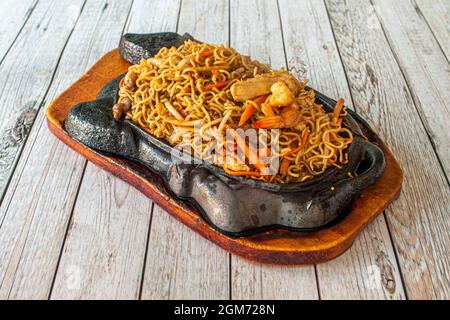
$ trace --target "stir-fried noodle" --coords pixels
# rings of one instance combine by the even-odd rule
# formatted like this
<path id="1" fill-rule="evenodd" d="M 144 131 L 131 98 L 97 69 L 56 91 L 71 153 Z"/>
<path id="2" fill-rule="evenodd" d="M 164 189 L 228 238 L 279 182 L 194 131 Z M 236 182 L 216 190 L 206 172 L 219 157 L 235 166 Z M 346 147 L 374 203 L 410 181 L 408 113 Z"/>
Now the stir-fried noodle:
<path id="1" fill-rule="evenodd" d="M 196 157 L 220 166 L 229 174 L 278 183 L 300 182 L 321 174 L 328 168 L 333 166 L 339 168 L 348 161 L 348 147 L 352 140 L 352 132 L 342 125 L 342 119 L 347 113 L 340 100 L 333 113 L 327 113 L 315 100 L 315 91 L 305 89 L 305 82 L 299 82 L 284 70 L 276 71 L 239 53 L 231 48 L 187 41 L 179 47 L 163 48 L 153 57 L 130 67 L 126 75 L 120 83 L 119 100 L 113 109 L 115 117 L 119 118 L 123 114 L 154 136 L 164 139 L 173 145 L 189 145 Z M 279 148 L 275 151 L 270 134 L 266 144 L 259 144 L 257 148 L 250 148 L 244 139 L 231 131 L 237 146 L 225 139 L 226 129 L 278 129 L 277 141 Z M 278 157 L 280 166 L 270 175 L 262 174 L 262 170 L 273 157 Z M 231 163 L 222 160 L 227 150 L 235 161 Z M 253 157 L 254 162 L 243 161 Z M 224 152 L 211 152 L 211 150 L 224 150 Z"/>

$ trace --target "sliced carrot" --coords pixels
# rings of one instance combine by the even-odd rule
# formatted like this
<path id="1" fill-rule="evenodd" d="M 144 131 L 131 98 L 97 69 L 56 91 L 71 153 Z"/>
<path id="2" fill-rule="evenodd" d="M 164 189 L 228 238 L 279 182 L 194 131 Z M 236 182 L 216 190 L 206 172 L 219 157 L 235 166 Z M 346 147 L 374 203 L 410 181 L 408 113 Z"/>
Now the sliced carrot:
<path id="1" fill-rule="evenodd" d="M 309 129 L 307 128 L 305 128 L 302 134 L 302 140 L 300 145 L 296 148 L 292 150 L 284 156 L 284 157 L 292 155 L 296 153 L 302 149 L 306 144 L 309 134 Z"/>
<path id="2" fill-rule="evenodd" d="M 283 120 L 281 116 L 267 116 L 257 121 L 252 124 L 252 127 L 256 129 L 274 129 L 281 128 L 283 123 Z"/>
<path id="3" fill-rule="evenodd" d="M 228 83 L 228 81 L 219 81 L 221 82 L 217 82 L 214 86 L 215 88 L 220 89 L 225 88 Z"/>
<path id="4" fill-rule="evenodd" d="M 225 88 L 228 83 L 228 81 L 221 81 L 214 84 L 211 84 L 204 87 L 203 88 L 204 91 L 208 91 L 213 89 L 215 88 L 220 89 L 218 90 Z"/>
<path id="5" fill-rule="evenodd" d="M 263 103 L 265 102 L 269 95 L 263 95 L 258 97 L 257 97 L 254 99 L 253 100 L 257 106 L 259 106 Z"/>
<path id="6" fill-rule="evenodd" d="M 242 126 L 255 114 L 256 110 L 256 108 L 251 104 L 249 102 L 246 106 L 246 107 L 240 118 L 240 120 L 238 126 Z"/>
<path id="7" fill-rule="evenodd" d="M 281 163 L 280 168 L 280 174 L 284 176 L 288 174 L 289 167 L 290 165 L 290 161 L 288 159 L 284 158 Z"/>
<path id="8" fill-rule="evenodd" d="M 225 168 L 223 168 L 226 173 L 233 176 L 251 176 L 258 177 L 262 175 L 258 172 L 254 171 L 233 171 L 228 169 L 224 167 Z"/>
<path id="9" fill-rule="evenodd" d="M 264 110 L 268 117 L 269 116 L 275 116 L 275 112 L 274 112 L 272 107 L 268 104 L 267 104 L 263 106 Z"/>
<path id="10" fill-rule="evenodd" d="M 204 51 L 199 53 L 197 59 L 196 57 L 196 62 L 199 63 L 201 58 L 209 57 L 213 55 L 214 53 L 214 51 L 210 50 L 208 51 Z"/>
<path id="11" fill-rule="evenodd" d="M 249 103 L 248 102 L 244 111 L 241 116 L 238 126 L 242 126 L 243 125 L 255 114 L 256 110 L 256 109 L 253 104 Z M 252 101 L 258 106 L 259 106 L 267 100 L 268 95 L 264 95 L 256 98 Z"/>
<path id="12" fill-rule="evenodd" d="M 342 108 L 344 104 L 344 100 L 342 97 L 337 103 L 334 109 L 332 116 L 334 118 L 338 118 L 341 112 Z"/>
<path id="13" fill-rule="evenodd" d="M 252 165 L 261 172 L 266 166 L 260 159 L 256 153 L 255 152 L 255 151 L 248 147 L 245 141 L 235 130 L 231 130 L 232 135 L 235 140 L 238 147 L 242 150 L 243 150 L 245 157 L 251 161 L 255 161 L 254 165 L 253 163 Z"/>

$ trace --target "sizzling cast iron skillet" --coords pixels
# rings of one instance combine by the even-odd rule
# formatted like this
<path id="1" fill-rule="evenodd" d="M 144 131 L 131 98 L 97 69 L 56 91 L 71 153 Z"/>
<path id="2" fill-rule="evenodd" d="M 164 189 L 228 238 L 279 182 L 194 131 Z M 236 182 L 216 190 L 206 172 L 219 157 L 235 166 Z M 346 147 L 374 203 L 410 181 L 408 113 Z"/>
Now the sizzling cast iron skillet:
<path id="1" fill-rule="evenodd" d="M 112 106 L 117 101 L 118 83 L 123 74 L 106 85 L 98 95 L 96 100 L 78 104 L 71 109 L 65 123 L 65 129 L 69 135 L 89 147 L 98 151 L 132 160 L 144 165 L 161 177 L 169 192 L 178 199 L 188 201 L 197 207 L 205 220 L 218 230 L 230 236 L 243 236 L 260 231 L 278 227 L 304 231 L 320 229 L 336 222 L 348 212 L 355 196 L 378 179 L 385 170 L 385 157 L 381 149 L 377 147 L 377 137 L 366 123 L 352 111 L 343 121 L 354 133 L 354 140 L 349 148 L 349 161 L 342 170 L 330 168 L 321 176 L 304 182 L 283 185 L 268 183 L 246 178 L 229 176 L 220 168 L 205 162 L 198 164 L 189 164 L 181 162 L 177 152 L 166 142 L 151 135 L 132 122 L 123 118 L 117 122 L 112 115 Z M 162 47 L 178 46 L 188 39 L 193 39 L 188 33 L 182 36 L 175 33 L 160 33 L 156 34 L 127 34 L 121 39 L 120 52 L 125 59 L 134 64 L 139 62 L 141 58 L 150 58 Z M 316 91 L 316 99 L 329 113 L 337 102 Z M 349 172 L 355 174 L 354 179 L 348 176 Z"/>

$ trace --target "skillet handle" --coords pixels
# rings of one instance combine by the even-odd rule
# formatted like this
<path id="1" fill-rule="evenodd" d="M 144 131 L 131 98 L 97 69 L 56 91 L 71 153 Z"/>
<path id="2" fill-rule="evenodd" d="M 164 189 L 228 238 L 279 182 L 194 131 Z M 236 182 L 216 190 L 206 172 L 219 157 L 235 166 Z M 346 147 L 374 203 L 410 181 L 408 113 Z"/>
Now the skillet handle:
<path id="1" fill-rule="evenodd" d="M 386 161 L 384 153 L 379 147 L 372 143 L 364 140 L 363 142 L 363 146 L 361 149 L 361 160 L 360 165 L 368 166 L 366 170 L 353 178 L 350 182 L 353 188 L 356 193 L 360 192 L 376 181 L 384 172 L 386 165 Z"/>

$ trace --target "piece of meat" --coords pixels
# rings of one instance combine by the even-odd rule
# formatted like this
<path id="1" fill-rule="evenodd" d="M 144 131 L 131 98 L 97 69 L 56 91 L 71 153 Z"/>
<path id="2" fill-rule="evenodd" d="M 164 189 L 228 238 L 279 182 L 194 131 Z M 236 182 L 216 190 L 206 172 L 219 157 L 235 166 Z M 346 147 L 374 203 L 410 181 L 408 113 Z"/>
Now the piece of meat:
<path id="1" fill-rule="evenodd" d="M 120 104 L 114 104 L 112 108 L 113 115 L 114 119 L 119 120 L 121 118 L 122 114 L 123 113 L 122 108 Z"/>
<path id="2" fill-rule="evenodd" d="M 113 111 L 113 117 L 117 120 L 119 120 L 124 112 L 126 112 L 130 109 L 132 104 L 131 100 L 127 97 L 126 97 L 124 98 L 123 98 L 121 103 L 114 104 L 112 109 Z"/>
<path id="3" fill-rule="evenodd" d="M 132 102 L 130 98 L 126 97 L 125 97 L 121 99 L 122 110 L 126 112 L 127 111 L 131 108 L 132 104 Z"/>
<path id="4" fill-rule="evenodd" d="M 133 72 L 131 73 L 129 72 L 125 77 L 124 81 L 124 85 L 127 89 L 131 90 L 134 89 L 137 80 L 139 76 L 137 73 Z"/>
<path id="5" fill-rule="evenodd" d="M 263 74 L 250 79 L 238 82 L 232 85 L 230 89 L 234 100 L 240 102 L 244 102 L 259 96 L 270 94 L 272 85 L 280 81 L 284 81 L 289 88 L 294 94 L 295 97 L 301 87 L 301 85 L 292 75 L 285 71 L 281 71 L 283 72 L 278 72 Z"/>

